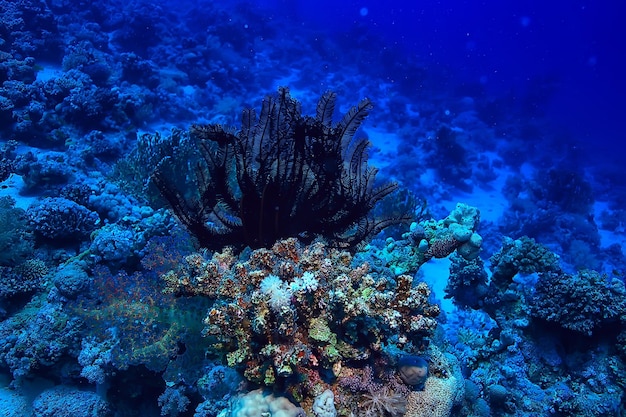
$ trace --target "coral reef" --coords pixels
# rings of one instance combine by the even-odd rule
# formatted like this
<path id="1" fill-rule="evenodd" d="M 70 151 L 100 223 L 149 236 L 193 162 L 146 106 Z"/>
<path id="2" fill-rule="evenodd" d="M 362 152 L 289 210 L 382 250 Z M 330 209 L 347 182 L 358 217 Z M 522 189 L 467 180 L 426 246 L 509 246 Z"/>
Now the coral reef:
<path id="1" fill-rule="evenodd" d="M 371 390 L 364 394 L 362 398 L 361 406 L 364 410 L 363 416 L 366 417 L 387 416 L 394 417 L 402 417 L 407 410 L 407 400 L 404 393 L 393 392 L 387 387 L 383 387 L 377 390 Z"/>
<path id="2" fill-rule="evenodd" d="M 387 238 L 383 250 L 376 251 L 376 245 L 372 244 L 367 254 L 370 258 L 363 258 L 375 265 L 382 264 L 397 275 L 406 274 L 415 274 L 424 263 L 434 258 L 445 258 L 454 252 L 468 261 L 477 259 L 482 245 L 482 237 L 476 232 L 479 226 L 480 216 L 479 212 L 476 208 L 459 202 L 449 215 L 440 221 L 431 218 L 411 223 L 409 232 L 403 233 L 401 239 Z M 366 254 L 357 254 L 358 257 Z"/>
<path id="3" fill-rule="evenodd" d="M 93 274 L 91 297 L 83 297 L 71 303 L 72 308 L 85 325 L 87 337 L 94 339 L 110 359 L 106 368 L 126 369 L 130 366 L 142 365 L 156 372 L 163 372 L 179 349 L 179 343 L 184 343 L 186 332 L 194 327 L 199 334 L 201 328 L 197 323 L 202 313 L 202 305 L 195 309 L 191 308 L 194 302 L 189 302 L 186 310 L 178 308 L 176 299 L 163 293 L 155 276 L 149 272 L 137 272 L 130 275 L 123 271 L 113 273 L 103 267 L 97 267 Z"/>
<path id="4" fill-rule="evenodd" d="M 169 161 L 170 167 L 177 172 L 186 172 L 188 163 L 196 163 L 200 156 L 198 150 L 190 144 L 192 140 L 187 130 L 173 128 L 166 136 L 157 131 L 153 134 L 146 133 L 141 135 L 137 135 L 135 146 L 129 154 L 116 162 L 112 176 L 112 180 L 122 189 L 142 200 L 154 203 L 160 202 L 159 191 L 149 179 L 155 168 L 164 158 L 173 155 L 177 156 Z M 185 193 L 193 191 L 190 184 L 190 189 L 183 189 L 181 184 L 177 184 L 181 192 Z"/>
<path id="5" fill-rule="evenodd" d="M 490 258 L 491 279 L 487 280 L 480 263 L 453 259 L 448 293 L 459 306 L 482 309 L 467 316 L 468 322 L 455 324 L 449 331 L 457 354 L 467 367 L 466 395 L 460 415 L 550 415 L 555 413 L 590 417 L 615 415 L 623 398 L 623 392 L 619 387 L 626 371 L 623 361 L 624 320 L 626 293 L 622 279 L 611 279 L 597 272 L 584 270 L 573 275 L 563 272 L 558 256 L 532 239 L 524 237 L 517 240 L 504 239 L 500 250 Z M 578 398 L 585 398 L 584 406 Z"/>
<path id="6" fill-rule="evenodd" d="M 207 369 L 197 383 L 198 392 L 205 400 L 196 407 L 197 416 L 204 415 L 208 415 L 213 416 L 218 414 L 219 412 L 228 408 L 229 402 L 237 388 L 241 386 L 242 380 L 240 375 L 232 368 L 217 364 Z"/>
<path id="7" fill-rule="evenodd" d="M 14 268 L 0 267 L 0 300 L 12 297 L 18 294 L 33 293 L 44 288 L 46 282 L 45 278 L 48 272 L 48 268 L 43 261 L 36 259 L 29 259 Z"/>
<path id="8" fill-rule="evenodd" d="M 29 209 L 28 212 L 30 223 L 37 237 L 48 240 L 57 239 L 61 241 L 69 241 L 87 236 L 95 229 L 100 220 L 98 214 L 72 201 L 59 197 L 48 197 L 43 199 L 37 204 Z"/>
<path id="9" fill-rule="evenodd" d="M 480 257 L 470 260 L 465 259 L 457 254 L 452 254 L 450 257 L 451 264 L 448 282 L 445 289 L 445 298 L 453 298 L 455 303 L 461 307 L 478 308 L 484 305 L 484 300 L 489 292 L 488 277 L 484 263 Z"/>
<path id="10" fill-rule="evenodd" d="M 463 377 L 457 360 L 451 355 L 446 355 L 441 352 L 434 350 L 431 360 L 434 364 L 433 375 L 426 379 L 423 390 L 419 391 L 412 391 L 408 396 L 407 400 L 405 417 L 445 417 L 449 416 L 453 406 L 460 403 L 464 390 Z"/>
<path id="11" fill-rule="evenodd" d="M 92 240 L 89 250 L 91 255 L 95 257 L 97 262 L 106 261 L 110 266 L 114 267 L 120 263 L 126 261 L 127 257 L 131 255 L 134 243 L 133 234 L 131 230 L 123 228 L 117 224 L 110 224 L 102 227 L 92 234 Z"/>
<path id="12" fill-rule="evenodd" d="M 0 364 L 11 372 L 14 379 L 13 384 L 18 386 L 31 376 L 34 369 L 40 370 L 52 367 L 64 356 L 69 354 L 75 346 L 80 345 L 80 325 L 79 320 L 65 312 L 59 303 L 51 303 L 43 301 L 40 296 L 30 301 L 23 310 L 1 322 L 0 323 Z"/>
<path id="13" fill-rule="evenodd" d="M 15 159 L 16 155 L 15 151 L 19 143 L 9 140 L 4 144 L 0 150 L 0 182 L 4 181 L 9 178 L 12 173 L 15 172 L 16 166 Z M 0 96 L 0 112 L 3 107 L 2 96 Z"/>
<path id="14" fill-rule="evenodd" d="M 526 276 L 537 273 L 546 273 L 553 272 L 560 273 L 561 269 L 559 262 L 559 257 L 542 245 L 535 242 L 536 241 L 525 236 L 519 239 L 503 238 L 501 250 L 491 256 L 489 268 L 492 273 L 488 284 L 489 288 L 481 307 L 504 327 L 508 327 L 504 322 L 513 310 L 523 308 L 525 297 L 525 292 L 516 279 L 520 274 Z M 484 282 L 475 281 L 482 289 Z"/>
<path id="15" fill-rule="evenodd" d="M 603 256 L 600 250 L 601 239 L 595 219 L 593 210 L 594 198 L 590 184 L 579 171 L 564 166 L 544 171 L 537 171 L 533 179 L 526 180 L 519 177 L 510 177 L 503 191 L 511 205 L 505 212 L 499 227 L 503 234 L 509 236 L 528 236 L 552 247 L 561 247 L 559 253 L 564 260 L 578 268 L 599 268 Z"/>
<path id="16" fill-rule="evenodd" d="M 500 251 L 491 256 L 490 261 L 490 269 L 492 272 L 492 281 L 497 288 L 504 291 L 513 281 L 513 277 L 518 273 L 529 274 L 537 272 L 560 272 L 559 257 L 533 239 L 524 236 L 516 240 L 509 238 L 504 238 Z"/>
<path id="17" fill-rule="evenodd" d="M 401 52 L 367 30 L 373 8 L 342 36 L 320 36 L 320 31 L 289 21 L 306 2 L 268 1 L 282 8 L 268 20 L 256 3 L 230 8 L 230 2 L 155 2 L 151 0 L 0 0 L 0 211 L 0 379 L 12 389 L 0 388 L 0 416 L 192 415 L 206 417 L 244 415 L 307 416 L 604 417 L 626 414 L 626 316 L 623 163 L 611 168 L 612 153 L 596 166 L 573 140 L 554 148 L 538 103 L 550 97 L 550 81 L 530 81 L 530 95 L 510 94 L 499 100 L 494 76 L 458 86 L 451 71 L 443 84 L 423 59 L 404 59 Z M 440 314 L 433 295 L 421 279 L 443 286 L 448 255 L 452 264 L 445 294 L 461 309 Z M 379 111 L 366 99 L 334 118 L 335 93 L 315 94 L 331 87 L 341 96 L 370 97 Z M 246 110 L 237 128 L 237 112 L 280 81 L 293 85 L 265 99 L 259 111 Z M 480 202 L 483 220 L 477 209 L 460 203 L 447 218 L 448 205 L 457 198 Z M 182 231 L 170 210 L 197 232 L 195 241 Z M 394 222 L 413 211 L 411 230 Z M 326 25 L 339 16 L 322 13 Z M 301 115 L 301 108 L 316 108 L 315 114 Z M 497 195 L 505 193 L 508 207 Z"/>
<path id="18" fill-rule="evenodd" d="M 337 413 L 334 402 L 334 394 L 332 390 L 328 389 L 316 396 L 313 403 L 312 410 L 313 414 L 317 417 L 336 417 Z"/>
<path id="19" fill-rule="evenodd" d="M 180 387 L 167 387 L 164 393 L 159 397 L 158 402 L 161 409 L 161 415 L 176 417 L 187 410 L 190 402 L 189 398 L 184 395 L 184 389 Z"/>
<path id="20" fill-rule="evenodd" d="M 257 249 L 240 261 L 228 250 L 216 253 L 209 260 L 197 254 L 190 255 L 175 269 L 163 275 L 168 291 L 181 295 L 202 295 L 215 300 L 205 319 L 205 333 L 216 349 L 224 351 L 228 365 L 238 367 L 248 380 L 257 384 L 281 387 L 305 404 L 325 390 L 333 379 L 347 375 L 359 375 L 363 366 L 387 358 L 385 350 L 393 346 L 400 348 L 424 349 L 435 329 L 439 306 L 429 303 L 430 290 L 423 282 L 415 282 L 409 275 L 401 275 L 392 280 L 371 272 L 367 263 L 354 264 L 349 253 L 317 243 L 305 246 L 293 238 L 277 242 L 271 249 Z"/>

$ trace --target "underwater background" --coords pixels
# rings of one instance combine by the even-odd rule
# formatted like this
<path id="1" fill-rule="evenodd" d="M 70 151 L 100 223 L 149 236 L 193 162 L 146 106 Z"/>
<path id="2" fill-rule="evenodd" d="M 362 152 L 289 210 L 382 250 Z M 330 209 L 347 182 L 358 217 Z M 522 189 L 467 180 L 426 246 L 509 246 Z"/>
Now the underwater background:
<path id="1" fill-rule="evenodd" d="M 625 4 L 617 1 L 525 2 L 294 1 L 0 0 L 0 415 L 5 416 L 214 416 L 407 417 L 430 416 L 617 416 L 626 414 L 626 247 L 626 146 L 623 119 L 626 113 Z"/>

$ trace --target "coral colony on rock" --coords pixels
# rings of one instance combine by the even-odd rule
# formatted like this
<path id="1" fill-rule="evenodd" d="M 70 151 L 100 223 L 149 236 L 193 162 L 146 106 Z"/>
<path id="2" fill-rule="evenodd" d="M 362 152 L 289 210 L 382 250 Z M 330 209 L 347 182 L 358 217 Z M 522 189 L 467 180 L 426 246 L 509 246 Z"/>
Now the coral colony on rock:
<path id="1" fill-rule="evenodd" d="M 467 62 L 455 71 L 457 56 L 469 57 L 483 45 L 473 39 L 460 53 L 449 32 L 437 26 L 439 11 L 427 6 L 330 5 L 332 16 L 319 16 L 304 3 L 171 2 L 106 0 L 90 4 L 72 0 L 0 0 L 0 415 L 14 417 L 129 417 L 133 416 L 256 417 L 479 417 L 500 416 L 593 417 L 626 415 L 626 302 L 624 240 L 626 217 L 623 178 L 605 156 L 600 163 L 577 156 L 578 139 L 551 124 L 549 100 L 558 81 L 524 66 L 526 85 L 499 86 L 482 73 L 469 83 L 476 70 Z M 422 50 L 410 41 L 424 24 L 442 37 L 434 42 L 450 55 Z M 533 19 L 523 14 L 515 36 L 531 36 Z M 460 5 L 449 8 L 451 23 L 468 11 Z M 550 44 L 552 34 L 544 33 L 536 45 Z M 493 28 L 506 42 L 509 27 Z M 495 26 L 501 9 L 490 8 Z"/>

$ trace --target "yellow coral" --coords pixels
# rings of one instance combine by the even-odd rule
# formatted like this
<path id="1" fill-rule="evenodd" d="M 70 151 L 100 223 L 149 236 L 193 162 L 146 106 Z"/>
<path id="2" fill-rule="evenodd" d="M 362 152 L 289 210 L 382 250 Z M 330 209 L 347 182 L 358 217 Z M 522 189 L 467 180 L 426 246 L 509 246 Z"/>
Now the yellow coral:
<path id="1" fill-rule="evenodd" d="M 414 391 L 409 394 L 407 406 L 407 410 L 404 417 L 448 417 L 454 402 L 459 384 L 456 377 L 452 376 L 445 379 L 434 377 L 429 377 L 426 381 L 423 391 Z"/>

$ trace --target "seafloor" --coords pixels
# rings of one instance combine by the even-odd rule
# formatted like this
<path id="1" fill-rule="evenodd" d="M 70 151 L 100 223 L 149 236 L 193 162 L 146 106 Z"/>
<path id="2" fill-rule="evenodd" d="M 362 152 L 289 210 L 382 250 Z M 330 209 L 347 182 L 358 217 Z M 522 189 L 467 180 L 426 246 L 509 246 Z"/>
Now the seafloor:
<path id="1" fill-rule="evenodd" d="M 250 4 L 231 6 L 195 2 L 27 0 L 0 0 L 0 377 L 0 415 L 5 416 L 310 416 L 617 416 L 626 413 L 626 306 L 624 241 L 626 217 L 621 169 L 588 157 L 575 136 L 553 123 L 546 113 L 554 80 L 538 79 L 523 91 L 495 90 L 478 79 L 471 83 L 453 68 L 421 58 L 358 24 L 335 32 L 289 19 L 289 14 L 270 14 Z M 354 210 L 375 199 L 378 185 L 396 181 L 398 189 L 364 213 L 406 220 L 356 244 L 347 235 L 351 211 L 321 215 L 307 231 L 285 223 L 275 245 L 260 231 L 240 233 L 245 191 L 235 171 L 261 182 L 262 153 L 247 156 L 240 148 L 198 148 L 188 130 L 193 123 L 243 127 L 242 110 L 254 107 L 260 120 L 274 120 L 261 109 L 263 99 L 286 86 L 310 125 L 321 120 L 318 100 L 329 90 L 336 93 L 337 107 L 326 128 L 356 127 L 339 153 L 346 197 L 333 203 Z M 366 119 L 346 126 L 342 117 L 367 96 L 374 105 Z M 245 160 L 211 171 L 212 156 L 232 152 Z M 266 182 L 258 204 L 280 207 L 285 193 L 270 193 Z M 204 203 L 226 193 L 233 199 L 207 207 L 183 203 L 198 199 L 198 190 L 205 191 Z M 194 211 L 208 210 L 205 227 L 186 227 L 195 222 L 181 217 Z M 306 189 L 324 199 L 332 192 L 293 182 L 287 189 L 297 194 Z M 292 211 L 259 226 L 268 227 L 310 208 L 295 202 Z M 263 175 L 286 179 L 279 157 Z M 376 183 L 361 180 L 377 167 Z M 358 216 L 356 236 L 369 226 Z M 415 380 L 424 362 L 429 374 Z M 219 189 L 215 173 L 225 173 Z M 195 176 L 209 171 L 213 179 Z"/>

